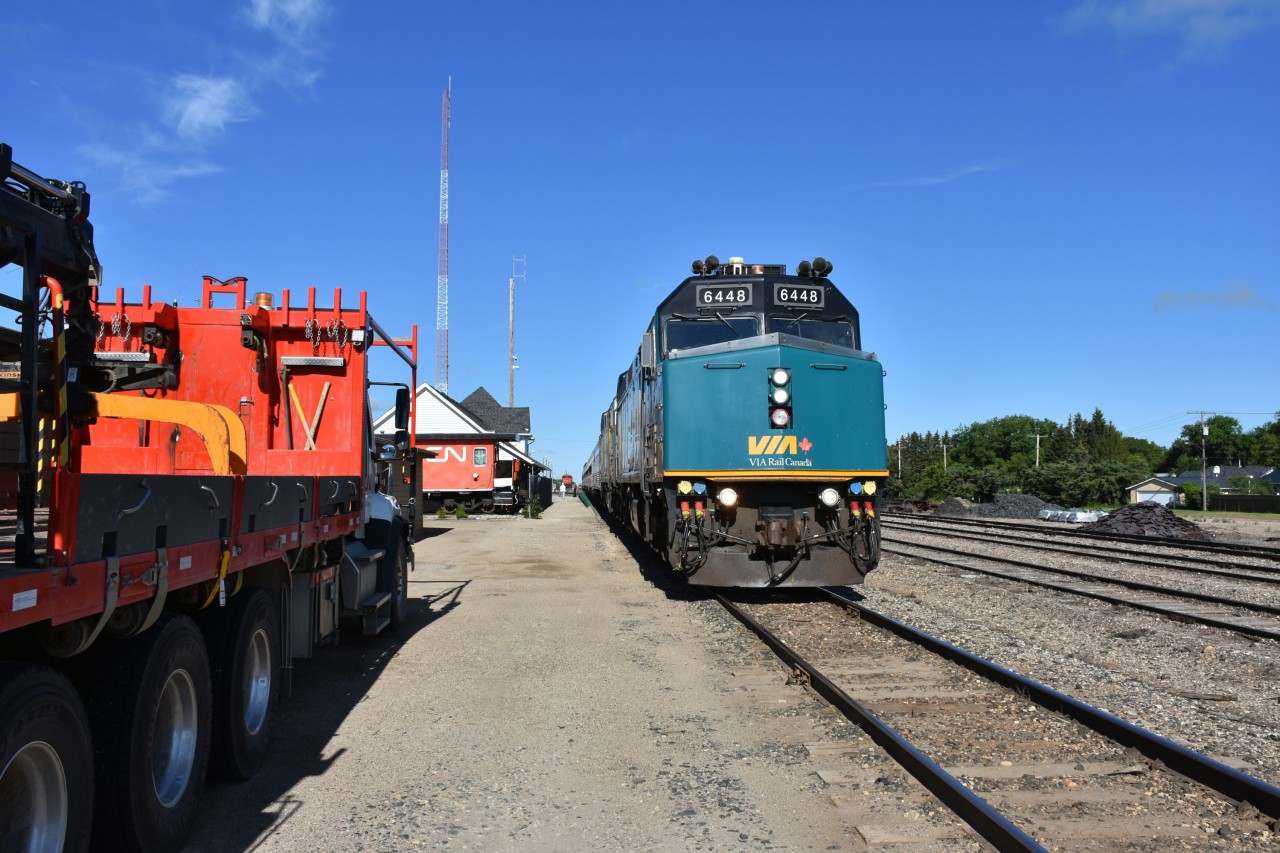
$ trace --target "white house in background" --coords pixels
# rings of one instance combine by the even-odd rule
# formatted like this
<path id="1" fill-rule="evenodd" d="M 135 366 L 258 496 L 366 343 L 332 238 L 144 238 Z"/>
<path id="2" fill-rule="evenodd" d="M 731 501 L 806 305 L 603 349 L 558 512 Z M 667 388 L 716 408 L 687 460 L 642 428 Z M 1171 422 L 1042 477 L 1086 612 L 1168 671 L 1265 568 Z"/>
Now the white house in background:
<path id="1" fill-rule="evenodd" d="M 531 457 L 528 446 L 533 442 L 528 407 L 502 407 L 482 386 L 460 403 L 427 383 L 417 388 L 412 429 L 418 449 L 427 452 L 419 462 L 423 512 L 433 512 L 439 506 L 450 512 L 460 505 L 469 513 L 516 509 L 527 498 L 531 486 L 541 491 L 543 466 Z M 374 434 L 386 437 L 394 435 L 394 409 L 381 415 L 374 423 Z"/>

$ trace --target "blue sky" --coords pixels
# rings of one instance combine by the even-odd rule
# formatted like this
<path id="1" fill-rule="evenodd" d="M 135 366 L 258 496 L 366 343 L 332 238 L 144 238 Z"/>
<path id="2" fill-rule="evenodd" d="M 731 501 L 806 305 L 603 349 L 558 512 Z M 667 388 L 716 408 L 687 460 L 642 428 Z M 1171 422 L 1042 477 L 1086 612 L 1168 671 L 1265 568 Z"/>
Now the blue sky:
<path id="1" fill-rule="evenodd" d="M 47 176 L 87 182 L 106 285 L 194 303 L 202 275 L 248 276 L 251 290 L 368 290 L 374 317 L 398 335 L 417 322 L 423 344 L 421 381 L 434 382 L 441 91 L 452 76 L 449 392 L 460 399 L 481 385 L 507 403 L 507 295 L 513 255 L 528 258 L 516 294 L 516 404 L 531 406 L 536 456 L 576 475 L 594 443 L 599 417 L 657 302 L 707 253 L 789 265 L 822 254 L 862 314 L 863 341 L 885 364 L 888 438 L 1019 413 L 1058 420 L 1099 408 L 1123 432 L 1167 445 L 1199 409 L 1234 414 L 1249 429 L 1279 410 L 1275 331 L 1280 321 L 1280 4 L 1267 0 L 831 3 L 440 3 L 313 0 L 65 2 L 31 5 L 9 21 L 1 77 L 8 99 L 5 140 L 21 164 Z"/>

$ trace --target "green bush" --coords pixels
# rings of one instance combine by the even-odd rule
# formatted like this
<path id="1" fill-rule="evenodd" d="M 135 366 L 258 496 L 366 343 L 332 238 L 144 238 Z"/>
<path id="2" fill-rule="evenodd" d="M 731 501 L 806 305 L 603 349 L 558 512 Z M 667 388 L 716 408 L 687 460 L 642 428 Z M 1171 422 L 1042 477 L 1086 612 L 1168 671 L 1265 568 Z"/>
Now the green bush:
<path id="1" fill-rule="evenodd" d="M 460 504 L 456 506 L 455 513 L 455 518 L 460 519 L 464 519 L 468 517 L 468 515 L 464 507 Z"/>
<path id="2" fill-rule="evenodd" d="M 540 518 L 542 507 L 539 498 L 535 495 L 530 501 L 526 503 L 524 515 L 529 518 L 536 519 Z"/>

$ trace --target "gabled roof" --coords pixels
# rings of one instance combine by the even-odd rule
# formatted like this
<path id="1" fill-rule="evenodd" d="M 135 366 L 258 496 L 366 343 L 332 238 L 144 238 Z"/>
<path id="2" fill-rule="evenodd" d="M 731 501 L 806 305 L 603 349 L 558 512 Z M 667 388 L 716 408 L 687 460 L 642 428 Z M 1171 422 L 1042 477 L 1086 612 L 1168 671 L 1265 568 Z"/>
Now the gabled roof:
<path id="1" fill-rule="evenodd" d="M 460 405 L 489 430 L 497 434 L 508 435 L 528 434 L 530 430 L 530 413 L 528 407 L 503 407 L 483 386 L 478 388 L 462 401 Z"/>
<path id="2" fill-rule="evenodd" d="M 1126 491 L 1132 490 L 1148 484 L 1157 483 L 1172 489 L 1176 489 L 1180 482 L 1174 478 L 1169 478 L 1166 476 L 1157 476 L 1148 478 L 1135 484 L 1125 487 Z"/>
<path id="3" fill-rule="evenodd" d="M 418 387 L 416 396 L 414 433 L 419 435 L 456 434 L 468 435 L 490 432 L 474 416 L 445 394 L 429 384 L 425 383 Z M 374 421 L 374 434 L 394 433 L 394 406 Z"/>

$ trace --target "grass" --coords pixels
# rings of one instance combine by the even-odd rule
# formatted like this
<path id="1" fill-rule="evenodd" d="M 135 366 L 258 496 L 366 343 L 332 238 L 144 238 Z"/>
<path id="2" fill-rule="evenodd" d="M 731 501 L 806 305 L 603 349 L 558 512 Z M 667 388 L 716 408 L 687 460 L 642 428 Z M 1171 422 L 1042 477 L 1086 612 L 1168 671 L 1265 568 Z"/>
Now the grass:
<path id="1" fill-rule="evenodd" d="M 1180 508 L 1174 510 L 1175 515 L 1192 520 L 1221 519 L 1260 520 L 1280 521 L 1280 513 L 1253 513 L 1239 512 L 1205 511 Z"/>

